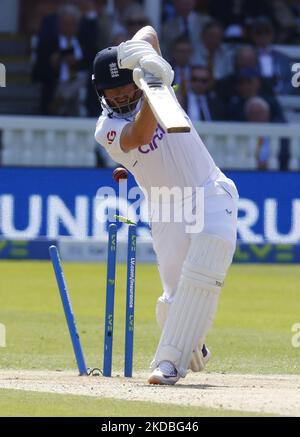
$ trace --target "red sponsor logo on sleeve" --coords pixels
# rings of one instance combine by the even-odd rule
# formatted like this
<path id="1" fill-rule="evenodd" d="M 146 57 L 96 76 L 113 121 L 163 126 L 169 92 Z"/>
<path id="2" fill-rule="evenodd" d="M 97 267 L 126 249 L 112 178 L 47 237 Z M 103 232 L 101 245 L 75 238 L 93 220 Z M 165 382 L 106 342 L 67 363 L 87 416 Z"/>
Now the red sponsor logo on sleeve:
<path id="1" fill-rule="evenodd" d="M 107 136 L 108 144 L 111 145 L 115 139 L 117 134 L 116 131 L 112 131 L 114 130 L 110 131 L 107 134 Z"/>

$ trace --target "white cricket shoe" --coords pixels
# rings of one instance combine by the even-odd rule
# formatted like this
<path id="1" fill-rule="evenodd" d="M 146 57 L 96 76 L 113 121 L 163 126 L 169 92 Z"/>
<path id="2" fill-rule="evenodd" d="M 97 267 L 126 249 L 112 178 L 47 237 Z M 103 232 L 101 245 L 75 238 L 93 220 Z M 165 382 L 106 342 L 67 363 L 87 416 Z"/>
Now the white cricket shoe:
<path id="1" fill-rule="evenodd" d="M 162 361 L 154 371 L 153 371 L 148 380 L 149 384 L 166 385 L 174 385 L 180 378 L 176 369 L 172 363 L 168 361 Z"/>

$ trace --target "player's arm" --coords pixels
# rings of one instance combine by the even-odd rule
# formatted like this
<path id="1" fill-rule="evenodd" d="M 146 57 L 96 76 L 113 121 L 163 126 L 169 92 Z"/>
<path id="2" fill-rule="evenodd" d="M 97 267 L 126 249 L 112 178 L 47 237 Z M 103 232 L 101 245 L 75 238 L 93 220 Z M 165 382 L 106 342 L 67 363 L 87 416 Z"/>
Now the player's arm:
<path id="1" fill-rule="evenodd" d="M 147 42 L 151 44 L 151 45 L 160 56 L 161 56 L 161 52 L 158 37 L 156 32 L 154 28 L 150 26 L 146 26 L 142 28 L 133 36 L 132 40 L 142 40 Z"/>
<path id="2" fill-rule="evenodd" d="M 141 109 L 137 115 L 135 121 L 127 124 L 124 127 L 121 134 L 120 141 L 121 148 L 125 153 L 140 146 L 151 142 L 154 132 L 157 126 L 157 121 L 153 114 L 151 109 L 147 101 L 145 100 L 142 105 Z"/>
<path id="3" fill-rule="evenodd" d="M 154 55 L 162 62 L 166 62 L 161 58 L 161 54 L 158 37 L 156 31 L 150 26 L 146 26 L 139 30 L 134 36 L 131 41 L 135 43 L 123 43 L 118 51 L 119 51 L 119 65 L 124 68 L 129 68 L 134 70 L 135 81 L 138 87 L 138 76 L 141 72 L 140 68 L 136 68 L 139 64 L 139 60 L 148 58 Z M 157 125 L 157 121 L 148 103 L 145 99 L 139 112 L 136 117 L 135 121 L 126 125 L 123 129 L 120 139 L 120 144 L 123 151 L 127 152 L 144 144 L 150 143 Z M 146 44 L 140 43 L 141 42 L 146 42 Z"/>

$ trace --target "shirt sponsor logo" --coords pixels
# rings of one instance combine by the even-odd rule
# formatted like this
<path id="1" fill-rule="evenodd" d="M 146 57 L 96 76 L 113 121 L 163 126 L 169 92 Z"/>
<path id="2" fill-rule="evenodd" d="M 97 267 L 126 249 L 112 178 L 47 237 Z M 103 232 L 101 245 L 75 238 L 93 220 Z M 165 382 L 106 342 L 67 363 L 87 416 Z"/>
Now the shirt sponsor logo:
<path id="1" fill-rule="evenodd" d="M 144 145 L 139 147 L 138 149 L 140 153 L 146 154 L 152 151 L 155 151 L 159 146 L 158 141 L 161 141 L 166 133 L 164 129 L 158 123 L 158 126 L 150 144 L 148 145 Z"/>
<path id="2" fill-rule="evenodd" d="M 116 137 L 116 131 L 113 131 L 113 130 L 107 133 L 107 140 L 109 145 L 111 145 L 114 141 Z"/>

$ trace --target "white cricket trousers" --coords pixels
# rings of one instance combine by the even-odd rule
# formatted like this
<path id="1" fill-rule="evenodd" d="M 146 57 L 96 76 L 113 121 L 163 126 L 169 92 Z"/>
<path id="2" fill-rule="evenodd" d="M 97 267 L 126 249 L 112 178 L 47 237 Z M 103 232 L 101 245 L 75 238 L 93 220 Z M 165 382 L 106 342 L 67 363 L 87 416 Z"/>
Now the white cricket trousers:
<path id="1" fill-rule="evenodd" d="M 191 239 L 194 235 L 186 232 L 186 227 L 185 223 L 158 223 L 154 222 L 151 226 L 153 241 L 153 246 L 157 256 L 158 267 L 163 287 L 163 296 L 166 301 L 172 302 L 175 294 L 181 273 L 182 266 L 187 254 Z M 218 236 L 232 243 L 232 257 L 235 250 L 237 229 L 238 193 L 234 182 L 221 173 L 216 181 L 212 181 L 204 186 L 204 227 L 202 232 Z"/>

